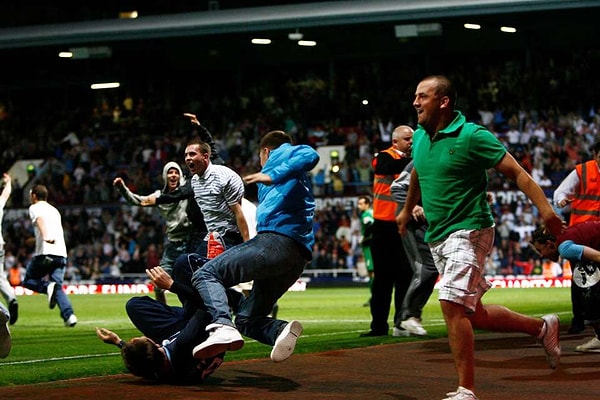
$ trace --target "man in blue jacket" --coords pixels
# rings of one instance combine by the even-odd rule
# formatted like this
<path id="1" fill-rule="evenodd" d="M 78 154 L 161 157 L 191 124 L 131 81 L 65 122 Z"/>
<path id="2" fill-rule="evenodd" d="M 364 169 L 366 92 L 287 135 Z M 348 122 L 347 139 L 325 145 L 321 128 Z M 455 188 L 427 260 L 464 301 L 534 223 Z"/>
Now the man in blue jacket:
<path id="1" fill-rule="evenodd" d="M 268 316 L 277 301 L 301 275 L 306 265 L 310 260 L 314 242 L 313 221 L 315 205 L 309 173 L 319 161 L 318 153 L 308 145 L 292 145 L 291 137 L 283 131 L 271 131 L 263 136 L 260 143 L 261 172 L 244 177 L 245 184 L 258 183 L 257 234 L 253 239 L 231 248 L 207 263 L 193 274 L 192 283 L 201 296 L 213 322 L 206 328 L 210 335 L 208 339 L 194 348 L 194 357 L 205 359 L 226 351 L 241 349 L 244 343 L 241 333 L 265 344 L 272 345 L 271 359 L 275 362 L 285 361 L 292 354 L 298 337 L 302 332 L 302 325 L 297 321 L 289 322 L 272 318 Z M 252 291 L 240 302 L 234 325 L 225 289 L 250 280 L 254 281 Z"/>

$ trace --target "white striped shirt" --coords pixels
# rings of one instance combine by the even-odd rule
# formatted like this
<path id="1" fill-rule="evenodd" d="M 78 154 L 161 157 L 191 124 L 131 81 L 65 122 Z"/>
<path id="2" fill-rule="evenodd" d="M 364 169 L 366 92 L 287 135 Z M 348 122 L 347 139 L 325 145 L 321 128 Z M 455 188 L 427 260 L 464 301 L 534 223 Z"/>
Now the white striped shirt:
<path id="1" fill-rule="evenodd" d="M 217 232 L 223 236 L 228 231 L 232 231 L 239 232 L 236 221 L 235 215 L 230 207 L 240 202 L 244 194 L 244 185 L 241 177 L 233 170 L 225 166 L 209 163 L 208 167 L 202 175 L 194 175 L 191 180 L 191 186 L 194 192 L 194 196 L 203 214 L 207 228 L 209 232 Z"/>

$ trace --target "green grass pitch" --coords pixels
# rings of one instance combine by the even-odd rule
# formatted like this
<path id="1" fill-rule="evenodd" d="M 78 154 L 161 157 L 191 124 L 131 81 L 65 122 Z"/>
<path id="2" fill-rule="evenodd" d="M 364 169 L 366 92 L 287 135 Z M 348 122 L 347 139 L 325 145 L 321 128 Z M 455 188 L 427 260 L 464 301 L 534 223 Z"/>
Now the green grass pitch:
<path id="1" fill-rule="evenodd" d="M 79 322 L 75 328 L 65 328 L 57 308 L 49 311 L 46 295 L 19 296 L 19 321 L 10 327 L 13 343 L 10 355 L 0 361 L 0 386 L 24 384 L 84 377 L 109 375 L 127 372 L 116 347 L 102 343 L 95 335 L 95 326 L 105 327 L 116 332 L 125 340 L 140 335 L 128 319 L 123 305 L 131 295 L 116 294 L 110 295 L 70 295 Z M 279 318 L 287 320 L 297 319 L 304 324 L 304 332 L 296 348 L 295 354 L 387 344 L 410 340 L 422 340 L 445 337 L 446 331 L 437 298 L 437 291 L 433 294 L 423 313 L 423 323 L 429 334 L 425 339 L 385 337 L 359 338 L 359 334 L 369 330 L 370 316 L 368 307 L 362 307 L 368 296 L 368 288 L 309 288 L 302 292 L 288 292 L 280 301 Z M 540 316 L 547 313 L 557 313 L 565 324 L 570 322 L 570 288 L 540 288 L 512 289 L 492 289 L 484 298 L 484 304 L 497 303 L 531 316 Z M 226 361 L 269 357 L 270 347 L 247 338 L 244 348 L 227 354 Z M 168 304 L 178 304 L 178 299 L 174 295 L 168 294 Z"/>

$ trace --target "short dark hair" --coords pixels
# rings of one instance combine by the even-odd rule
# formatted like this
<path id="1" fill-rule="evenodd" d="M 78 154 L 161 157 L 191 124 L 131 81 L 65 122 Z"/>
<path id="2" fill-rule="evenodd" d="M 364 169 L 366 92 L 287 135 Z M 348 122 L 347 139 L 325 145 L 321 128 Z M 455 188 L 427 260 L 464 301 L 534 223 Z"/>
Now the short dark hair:
<path id="1" fill-rule="evenodd" d="M 358 200 L 363 200 L 369 205 L 371 205 L 372 201 L 371 197 L 368 195 L 362 195 L 358 197 Z"/>
<path id="2" fill-rule="evenodd" d="M 539 243 L 543 244 L 547 242 L 548 241 L 554 242 L 556 240 L 555 236 L 547 231 L 546 227 L 542 225 L 537 228 L 532 232 L 531 237 L 531 242 L 532 244 Z"/>
<path id="3" fill-rule="evenodd" d="M 275 130 L 267 133 L 261 138 L 259 148 L 265 148 L 273 149 L 278 148 L 281 144 L 288 143 L 292 144 L 292 139 L 290 135 L 280 130 Z"/>
<path id="4" fill-rule="evenodd" d="M 31 189 L 31 194 L 33 195 L 34 194 L 38 200 L 45 201 L 48 199 L 48 190 L 46 186 L 45 185 L 37 184 Z"/>
<path id="5" fill-rule="evenodd" d="M 208 154 L 210 158 L 212 153 L 211 148 L 209 144 L 197 138 L 196 138 L 189 141 L 186 147 L 189 146 L 195 145 L 199 146 L 201 155 L 202 154 Z"/>
<path id="6" fill-rule="evenodd" d="M 456 106 L 458 97 L 457 92 L 453 83 L 449 78 L 443 75 L 432 75 L 422 80 L 436 80 L 436 94 L 441 97 L 448 96 L 451 108 L 454 108 Z"/>
<path id="7" fill-rule="evenodd" d="M 154 343 L 146 338 L 146 340 L 138 340 L 134 342 L 130 341 L 124 343 L 121 349 L 122 358 L 126 367 L 132 374 L 149 379 L 158 379 L 158 374 L 162 367 L 164 362 L 165 356 Z"/>

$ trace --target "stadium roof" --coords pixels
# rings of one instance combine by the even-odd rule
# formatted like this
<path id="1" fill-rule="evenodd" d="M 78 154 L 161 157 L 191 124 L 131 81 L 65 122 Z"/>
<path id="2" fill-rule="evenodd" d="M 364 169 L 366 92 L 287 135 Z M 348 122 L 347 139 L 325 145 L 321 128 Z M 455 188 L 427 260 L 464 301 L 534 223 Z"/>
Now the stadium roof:
<path id="1" fill-rule="evenodd" d="M 240 8 L 185 12 L 170 14 L 143 16 L 136 19 L 118 19 L 114 18 L 62 23 L 51 23 L 40 25 L 22 26 L 0 29 L 0 49 L 56 45 L 89 44 L 106 41 L 113 41 L 198 36 L 242 32 L 261 32 L 273 30 L 336 26 L 342 30 L 343 26 L 376 22 L 405 21 L 413 22 L 432 19 L 465 16 L 479 16 L 570 9 L 580 9 L 600 6 L 600 1 L 592 0 L 409 0 L 402 1 L 385 0 L 348 0 Z M 11 17 L 10 10 L 16 11 L 14 5 L 3 12 L 5 19 Z M 98 8 L 107 7 L 102 3 Z"/>

